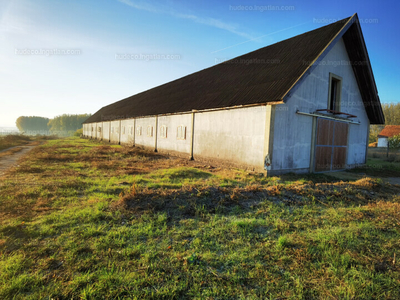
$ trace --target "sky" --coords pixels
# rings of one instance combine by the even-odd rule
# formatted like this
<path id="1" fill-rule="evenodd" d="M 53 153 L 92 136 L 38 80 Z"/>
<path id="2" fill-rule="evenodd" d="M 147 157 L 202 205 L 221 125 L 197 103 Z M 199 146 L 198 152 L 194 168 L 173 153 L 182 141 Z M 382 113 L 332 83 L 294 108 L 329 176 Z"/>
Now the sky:
<path id="1" fill-rule="evenodd" d="M 400 102 L 400 59 L 398 53 L 400 46 L 400 24 L 398 20 L 399 0 L 346 0 L 324 1 L 295 0 L 249 1 L 240 0 L 200 1 L 85 0 L 0 0 L 0 127 L 13 127 L 18 116 L 40 116 L 50 118 L 64 114 L 94 113 L 102 107 L 127 97 L 214 65 L 221 62 L 294 36 L 323 26 L 358 13 L 379 93 L 382 103 Z"/>

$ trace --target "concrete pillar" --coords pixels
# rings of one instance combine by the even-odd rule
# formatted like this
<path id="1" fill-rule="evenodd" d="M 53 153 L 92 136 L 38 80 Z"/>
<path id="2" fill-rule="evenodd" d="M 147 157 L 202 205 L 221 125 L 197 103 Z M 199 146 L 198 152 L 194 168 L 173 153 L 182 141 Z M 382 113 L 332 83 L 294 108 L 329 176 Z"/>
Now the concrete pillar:
<path id="1" fill-rule="evenodd" d="M 312 131 L 310 153 L 310 167 L 309 171 L 310 173 L 314 172 L 314 166 L 315 160 L 314 162 L 315 150 L 316 137 L 317 125 L 317 117 L 312 117 Z"/>
<path id="2" fill-rule="evenodd" d="M 111 140 L 111 121 L 109 121 L 109 137 L 108 141 L 110 144 Z"/>
<path id="3" fill-rule="evenodd" d="M 156 116 L 155 119 L 155 128 L 154 132 L 155 140 L 155 147 L 154 152 L 155 152 L 159 151 L 157 149 L 157 145 L 158 129 L 158 116 Z"/>
<path id="4" fill-rule="evenodd" d="M 194 135 L 195 117 L 195 110 L 192 111 L 191 120 L 191 134 L 190 151 L 190 160 L 194 160 Z"/>
<path id="5" fill-rule="evenodd" d="M 275 110 L 275 105 L 267 105 L 266 108 L 265 126 L 264 139 L 264 170 L 268 172 L 268 171 L 272 169 L 273 147 L 274 132 Z"/>
<path id="6" fill-rule="evenodd" d="M 134 117 L 133 124 L 133 146 L 135 146 L 136 131 L 136 120 Z"/>
<path id="7" fill-rule="evenodd" d="M 119 129 L 118 144 L 122 143 L 121 142 L 121 137 L 122 131 L 121 120 L 119 120 Z"/>

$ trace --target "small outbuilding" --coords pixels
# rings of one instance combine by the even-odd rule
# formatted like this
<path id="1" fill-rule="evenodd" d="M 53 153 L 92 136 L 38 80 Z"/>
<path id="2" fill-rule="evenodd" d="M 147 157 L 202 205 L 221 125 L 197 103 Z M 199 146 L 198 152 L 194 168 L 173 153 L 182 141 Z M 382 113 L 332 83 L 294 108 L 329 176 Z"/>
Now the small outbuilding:
<path id="1" fill-rule="evenodd" d="M 400 135 L 400 125 L 386 125 L 383 130 L 379 133 L 377 147 L 387 147 L 388 145 L 388 138 Z"/>
<path id="2" fill-rule="evenodd" d="M 346 169 L 365 163 L 366 159 L 370 124 L 384 124 L 384 118 L 366 46 L 357 14 L 348 18 L 252 52 L 116 102 L 102 108 L 89 118 L 83 125 L 83 136 L 116 143 L 148 147 L 154 150 L 186 155 L 192 159 L 206 159 L 258 171 L 266 171 L 269 176 L 289 172 L 322 172 Z"/>

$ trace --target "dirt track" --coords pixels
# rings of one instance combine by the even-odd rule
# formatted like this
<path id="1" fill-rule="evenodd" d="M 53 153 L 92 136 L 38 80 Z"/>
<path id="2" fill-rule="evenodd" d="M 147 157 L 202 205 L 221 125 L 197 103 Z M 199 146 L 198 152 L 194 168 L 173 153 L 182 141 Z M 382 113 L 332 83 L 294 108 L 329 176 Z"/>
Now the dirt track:
<path id="1" fill-rule="evenodd" d="M 4 175 L 8 169 L 12 167 L 17 164 L 18 160 L 21 158 L 28 152 L 35 147 L 37 146 L 35 145 L 25 145 L 21 146 L 18 146 L 6 149 L 2 151 L 0 151 L 0 153 L 4 153 L 8 151 L 10 151 L 10 155 L 0 157 L 0 177 Z M 13 154 L 11 150 L 16 148 L 21 148 L 23 149 L 19 151 L 14 153 Z"/>

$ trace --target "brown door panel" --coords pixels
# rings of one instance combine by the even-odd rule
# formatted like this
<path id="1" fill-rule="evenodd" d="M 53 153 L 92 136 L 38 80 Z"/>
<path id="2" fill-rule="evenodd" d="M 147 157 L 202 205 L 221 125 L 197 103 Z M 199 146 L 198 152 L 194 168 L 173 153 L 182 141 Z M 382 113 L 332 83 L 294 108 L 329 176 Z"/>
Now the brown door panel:
<path id="1" fill-rule="evenodd" d="M 347 146 L 348 134 L 348 124 L 341 122 L 335 122 L 334 139 L 334 145 L 337 146 Z"/>
<path id="2" fill-rule="evenodd" d="M 337 170 L 344 169 L 346 165 L 346 156 L 347 148 L 345 147 L 334 147 L 333 152 L 332 166 L 332 170 Z"/>
<path id="3" fill-rule="evenodd" d="M 316 149 L 315 166 L 315 170 L 316 172 L 329 171 L 330 169 L 331 163 L 332 147 L 323 147 L 317 146 Z"/>
<path id="4" fill-rule="evenodd" d="M 348 132 L 349 124 L 328 119 L 318 118 L 317 129 L 315 153 L 315 171 L 319 172 L 344 169 L 346 166 L 346 161 L 348 137 Z"/>
<path id="5" fill-rule="evenodd" d="M 318 121 L 317 136 L 317 145 L 332 145 L 333 135 L 334 126 L 334 122 L 330 120 L 324 119 L 319 119 Z"/>

